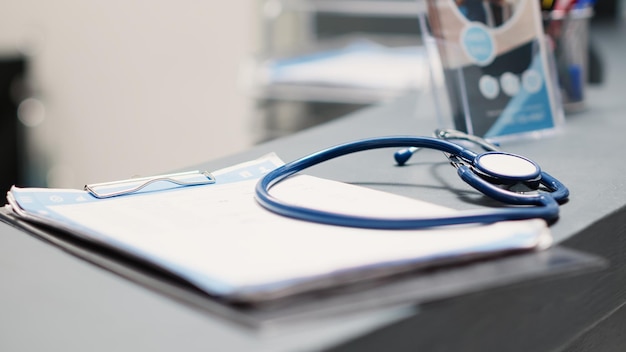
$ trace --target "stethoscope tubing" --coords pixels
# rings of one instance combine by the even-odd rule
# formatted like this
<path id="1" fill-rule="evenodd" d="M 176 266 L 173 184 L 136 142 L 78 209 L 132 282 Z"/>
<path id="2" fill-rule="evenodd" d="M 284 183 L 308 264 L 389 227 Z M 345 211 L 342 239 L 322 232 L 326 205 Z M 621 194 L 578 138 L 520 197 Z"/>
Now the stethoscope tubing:
<path id="1" fill-rule="evenodd" d="M 277 183 L 307 168 L 338 157 L 357 152 L 374 149 L 397 147 L 415 147 L 433 149 L 458 156 L 466 161 L 471 162 L 478 154 L 457 144 L 436 138 L 408 136 L 393 136 L 389 137 L 379 137 L 355 141 L 331 147 L 290 162 L 271 171 L 258 182 L 255 189 L 257 202 L 267 209 L 283 216 L 320 223 L 361 228 L 386 229 L 417 229 L 441 226 L 475 223 L 490 223 L 507 220 L 518 220 L 534 218 L 541 218 L 547 221 L 558 218 L 559 204 L 551 194 L 528 195 L 516 194 L 514 199 L 505 199 L 496 186 L 474 187 L 488 196 L 509 204 L 534 204 L 530 206 L 514 207 L 504 209 L 464 211 L 454 215 L 428 218 L 395 218 L 363 216 L 331 212 L 318 209 L 309 208 L 287 203 L 271 195 L 269 191 Z M 569 192 L 558 180 L 542 172 L 542 177 L 546 178 L 544 185 L 556 192 L 556 196 L 566 198 Z M 457 169 L 460 177 L 465 179 L 479 177 L 463 165 Z"/>

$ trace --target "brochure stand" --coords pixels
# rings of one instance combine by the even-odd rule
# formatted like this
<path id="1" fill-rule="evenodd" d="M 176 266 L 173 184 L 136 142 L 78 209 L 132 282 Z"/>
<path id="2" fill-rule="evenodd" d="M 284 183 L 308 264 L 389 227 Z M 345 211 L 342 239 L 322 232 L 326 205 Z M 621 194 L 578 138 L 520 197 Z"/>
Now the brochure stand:
<path id="1" fill-rule="evenodd" d="M 539 3 L 531 1 L 512 1 L 501 3 L 478 0 L 455 1 L 451 0 L 428 0 L 428 15 L 421 16 L 422 30 L 429 53 L 433 87 L 432 91 L 438 103 L 440 124 L 443 128 L 453 128 L 494 141 L 541 135 L 556 131 L 564 119 L 562 104 L 557 87 L 556 71 L 545 39 Z"/>

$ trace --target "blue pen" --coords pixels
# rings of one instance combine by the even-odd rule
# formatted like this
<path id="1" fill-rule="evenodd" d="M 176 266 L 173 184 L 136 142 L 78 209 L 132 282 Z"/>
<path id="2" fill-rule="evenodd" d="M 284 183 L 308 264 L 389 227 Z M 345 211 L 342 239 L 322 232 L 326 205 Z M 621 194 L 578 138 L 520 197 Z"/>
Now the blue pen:
<path id="1" fill-rule="evenodd" d="M 595 0 L 578 0 L 574 7 L 576 9 L 583 9 L 587 8 L 592 7 L 595 5 Z"/>

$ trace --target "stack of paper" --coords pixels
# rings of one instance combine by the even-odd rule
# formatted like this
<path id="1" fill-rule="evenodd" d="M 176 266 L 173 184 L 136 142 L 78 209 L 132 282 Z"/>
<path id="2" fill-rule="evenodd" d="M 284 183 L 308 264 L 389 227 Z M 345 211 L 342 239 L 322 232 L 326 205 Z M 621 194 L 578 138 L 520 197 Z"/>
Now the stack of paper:
<path id="1" fill-rule="evenodd" d="M 261 70 L 261 79 L 270 85 L 278 83 L 350 87 L 372 89 L 395 90 L 420 89 L 426 83 L 428 75 L 428 66 L 425 55 L 425 49 L 420 46 L 386 47 L 367 40 L 352 43 L 344 48 L 298 57 L 267 62 Z"/>
<path id="2" fill-rule="evenodd" d="M 187 187 L 156 184 L 131 194 L 98 200 L 85 190 L 14 188 L 8 194 L 9 210 L 22 219 L 55 227 L 75 236 L 149 262 L 185 280 L 211 295 L 233 301 L 260 302 L 298 293 L 401 272 L 421 267 L 485 257 L 512 251 L 544 248 L 552 243 L 548 228 L 542 220 L 506 222 L 489 225 L 455 226 L 424 230 L 371 230 L 325 225 L 282 217 L 266 210 L 254 200 L 254 187 L 260 177 L 282 163 L 275 155 L 262 158 L 214 172 L 216 184 Z M 303 175 L 284 181 L 271 191 L 288 202 L 336 211 L 394 217 L 403 216 L 425 216 L 455 212 L 450 209 L 384 192 L 314 177 Z"/>

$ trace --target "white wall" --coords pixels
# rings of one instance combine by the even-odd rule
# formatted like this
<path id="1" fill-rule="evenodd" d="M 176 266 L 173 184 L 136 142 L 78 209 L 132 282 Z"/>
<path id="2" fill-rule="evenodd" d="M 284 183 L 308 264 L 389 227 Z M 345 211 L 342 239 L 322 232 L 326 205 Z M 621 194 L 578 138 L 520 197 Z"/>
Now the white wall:
<path id="1" fill-rule="evenodd" d="M 166 172 L 239 151 L 252 143 L 251 104 L 239 81 L 242 65 L 255 50 L 257 17 L 255 0 L 216 1 L 212 0 L 0 0 L 0 55 L 12 55 L 20 51 L 30 53 L 30 79 L 45 109 L 45 117 L 41 123 L 29 129 L 30 148 L 52 187 L 80 187 L 84 184 L 141 175 Z"/>

